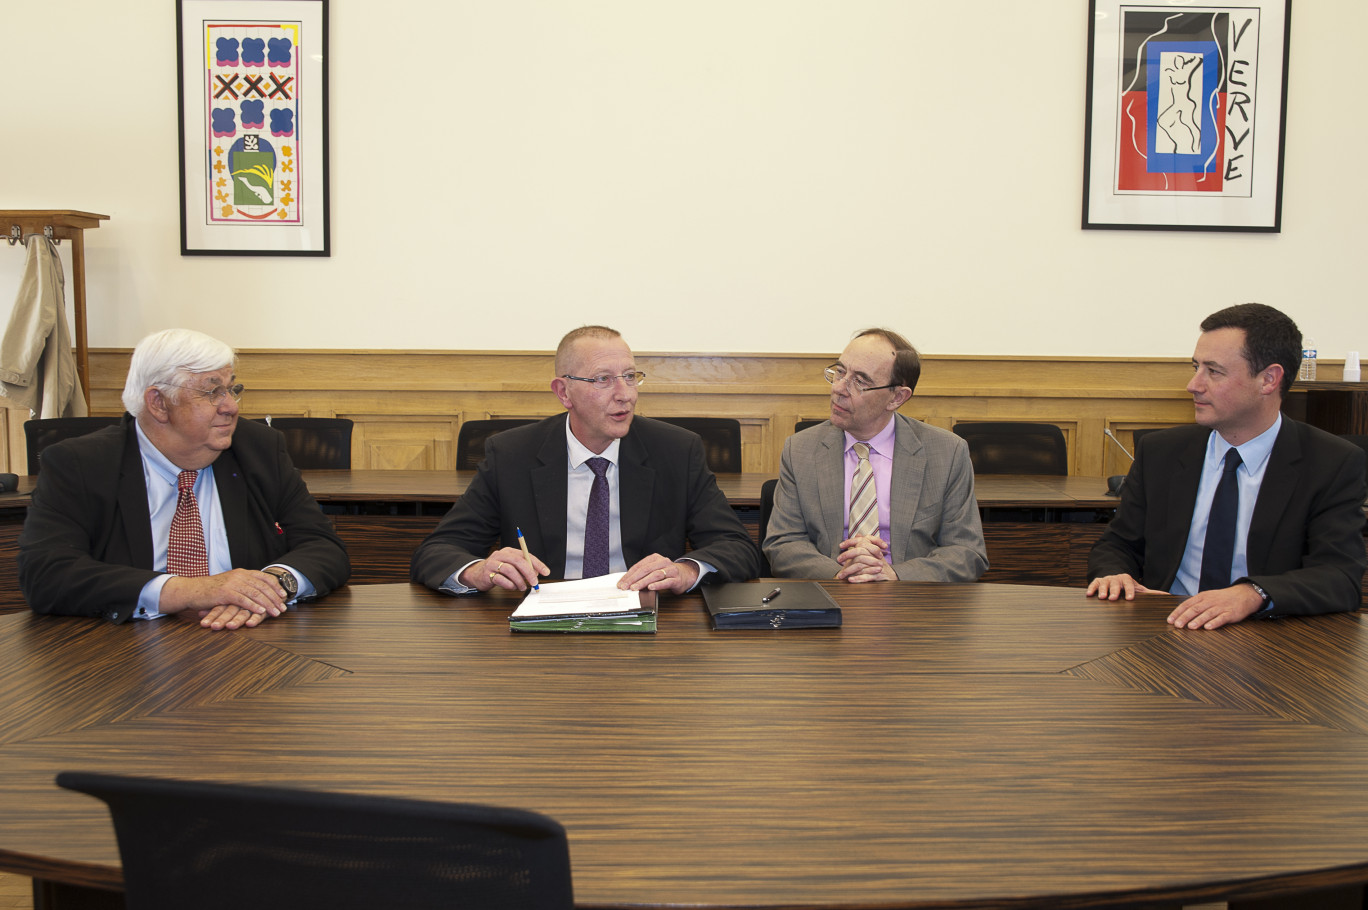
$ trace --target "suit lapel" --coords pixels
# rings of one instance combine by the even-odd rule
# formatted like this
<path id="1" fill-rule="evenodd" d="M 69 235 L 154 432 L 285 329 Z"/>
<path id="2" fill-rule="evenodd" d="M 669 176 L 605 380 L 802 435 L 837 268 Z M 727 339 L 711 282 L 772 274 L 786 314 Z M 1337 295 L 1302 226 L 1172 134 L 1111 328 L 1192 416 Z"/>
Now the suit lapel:
<path id="1" fill-rule="evenodd" d="M 1195 434 L 1190 442 L 1178 452 L 1167 503 L 1167 521 L 1176 531 L 1162 538 L 1171 549 L 1160 564 L 1170 566 L 1162 586 L 1167 590 L 1171 588 L 1176 578 L 1185 551 L 1201 476 L 1203 462 L 1209 437 L 1209 433 Z"/>
<path id="2" fill-rule="evenodd" d="M 912 557 L 908 551 L 911 535 L 895 533 L 899 519 L 910 528 L 918 506 L 925 476 L 925 461 L 918 456 L 924 447 L 912 421 L 895 414 L 895 449 L 892 468 L 890 498 L 890 545 L 894 564 L 904 562 Z"/>
<path id="3" fill-rule="evenodd" d="M 565 423 L 563 414 L 560 420 L 551 421 L 536 456 L 538 463 L 531 469 L 530 476 L 534 498 L 533 504 L 538 523 L 540 557 L 545 561 L 555 576 L 563 576 L 566 556 L 566 534 L 568 482 L 568 452 L 565 439 Z M 538 542 L 529 540 L 536 553 Z"/>
<path id="4" fill-rule="evenodd" d="M 127 544 L 131 565 L 152 569 L 154 549 L 148 505 L 148 495 L 136 430 L 131 418 L 125 418 L 126 435 L 117 496 L 124 538 Z"/>
<path id="5" fill-rule="evenodd" d="M 840 551 L 839 545 L 843 538 L 847 508 L 845 500 L 845 486 L 844 431 L 829 424 L 825 428 L 817 455 L 817 469 L 818 499 L 823 522 L 829 537 L 830 551 L 826 555 L 834 559 Z"/>
<path id="6" fill-rule="evenodd" d="M 258 568 L 251 553 L 242 552 L 246 547 L 246 541 L 257 538 L 249 533 L 249 522 L 247 498 L 239 464 L 231 448 L 222 452 L 213 463 L 214 482 L 218 495 L 220 509 L 229 546 L 231 565 Z"/>
<path id="7" fill-rule="evenodd" d="M 648 453 L 634 428 L 621 441 L 619 451 L 619 496 L 621 541 L 625 563 L 629 568 L 647 555 L 643 550 L 649 540 L 648 533 L 656 471 L 649 465 Z"/>
<path id="8" fill-rule="evenodd" d="M 1284 418 L 1282 426 L 1274 443 L 1254 507 L 1246 547 L 1247 566 L 1250 573 L 1260 572 L 1267 563 L 1269 552 L 1281 517 L 1287 508 L 1296 484 L 1297 471 L 1295 466 L 1302 458 L 1301 444 L 1292 421 Z"/>

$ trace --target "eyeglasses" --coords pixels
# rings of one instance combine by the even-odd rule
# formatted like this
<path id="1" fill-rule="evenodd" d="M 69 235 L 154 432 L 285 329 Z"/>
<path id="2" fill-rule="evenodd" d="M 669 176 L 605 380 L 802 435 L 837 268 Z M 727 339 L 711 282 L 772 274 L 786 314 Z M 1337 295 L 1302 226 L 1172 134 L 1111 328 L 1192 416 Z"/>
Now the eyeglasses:
<path id="1" fill-rule="evenodd" d="M 900 387 L 901 383 L 893 383 L 885 385 L 873 386 L 857 378 L 850 377 L 847 369 L 843 364 L 837 363 L 825 368 L 823 374 L 827 382 L 834 385 L 839 380 L 849 378 L 848 387 L 859 393 L 863 393 L 876 390 L 896 388 Z"/>
<path id="2" fill-rule="evenodd" d="M 240 382 L 230 386 L 217 386 L 207 391 L 190 386 L 171 383 L 170 385 L 193 393 L 205 399 L 212 405 L 216 407 L 220 406 L 226 397 L 230 395 L 239 403 L 245 388 Z"/>
<path id="3" fill-rule="evenodd" d="M 582 377 L 565 374 L 561 378 L 589 383 L 597 390 L 606 390 L 613 386 L 616 380 L 621 379 L 630 387 L 640 386 L 646 378 L 646 373 L 642 371 L 630 370 L 620 375 L 602 374 L 592 377 Z"/>

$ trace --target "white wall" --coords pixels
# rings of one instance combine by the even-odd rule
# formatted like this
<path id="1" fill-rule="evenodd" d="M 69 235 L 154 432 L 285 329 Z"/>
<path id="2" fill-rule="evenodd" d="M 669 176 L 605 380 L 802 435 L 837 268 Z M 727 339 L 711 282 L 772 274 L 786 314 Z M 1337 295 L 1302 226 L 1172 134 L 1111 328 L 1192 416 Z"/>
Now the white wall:
<path id="1" fill-rule="evenodd" d="M 88 237 L 91 345 L 129 346 L 146 333 L 175 323 L 203 329 L 242 347 L 543 349 L 585 320 L 617 325 L 638 351 L 829 351 L 870 322 L 898 327 L 928 353 L 1188 355 L 1201 316 L 1230 303 L 1255 299 L 1285 308 L 1332 358 L 1368 346 L 1363 286 L 1368 190 L 1359 174 L 1368 124 L 1355 108 L 1349 58 L 1360 59 L 1368 8 L 1361 0 L 1298 0 L 1293 16 L 1282 234 L 1080 230 L 1087 3 L 990 0 L 969 4 L 898 0 L 400 0 L 388 3 L 331 0 L 332 258 L 180 257 L 179 245 L 174 4 L 169 0 L 49 0 L 0 3 L 0 55 L 7 81 L 0 99 L 0 208 L 75 208 L 112 216 Z M 0 247 L 0 315 L 8 312 L 23 253 Z"/>

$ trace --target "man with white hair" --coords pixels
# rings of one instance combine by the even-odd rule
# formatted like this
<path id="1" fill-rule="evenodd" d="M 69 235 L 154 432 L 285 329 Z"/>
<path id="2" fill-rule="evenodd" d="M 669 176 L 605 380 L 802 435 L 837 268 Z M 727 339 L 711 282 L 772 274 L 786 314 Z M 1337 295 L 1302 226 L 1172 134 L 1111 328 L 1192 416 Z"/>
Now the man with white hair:
<path id="1" fill-rule="evenodd" d="M 238 421 L 242 387 L 234 374 L 235 354 L 230 346 L 199 332 L 175 328 L 148 336 L 135 347 L 122 399 L 128 412 L 120 425 L 47 447 L 19 545 L 19 583 L 35 613 L 103 617 L 115 623 L 196 610 L 204 627 L 214 629 L 248 628 L 285 611 L 290 604 L 324 595 L 348 579 L 351 570 L 345 548 L 292 465 L 280 433 L 254 421 Z"/>

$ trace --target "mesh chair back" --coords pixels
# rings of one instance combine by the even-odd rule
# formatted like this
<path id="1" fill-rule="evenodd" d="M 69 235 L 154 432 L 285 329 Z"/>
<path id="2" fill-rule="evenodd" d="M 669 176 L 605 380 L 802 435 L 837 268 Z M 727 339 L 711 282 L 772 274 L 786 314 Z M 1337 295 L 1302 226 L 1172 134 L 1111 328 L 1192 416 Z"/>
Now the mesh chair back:
<path id="1" fill-rule="evenodd" d="M 468 420 L 462 423 L 458 432 L 456 456 L 456 470 L 475 470 L 485 459 L 485 444 L 490 437 L 506 430 L 537 422 L 537 418 L 503 418 L 491 419 Z"/>
<path id="2" fill-rule="evenodd" d="M 271 427 L 281 432 L 285 437 L 286 449 L 296 468 L 303 470 L 326 469 L 350 469 L 352 462 L 351 453 L 352 419 L 339 418 L 274 417 L 269 422 Z"/>
<path id="3" fill-rule="evenodd" d="M 715 473 L 740 473 L 742 468 L 741 430 L 739 420 L 732 418 L 693 417 L 660 417 L 659 420 L 690 430 L 702 438 L 708 467 Z"/>
<path id="4" fill-rule="evenodd" d="M 108 803 L 119 842 L 128 910 L 276 910 L 325 907 L 331 910 L 373 910 L 378 907 L 429 908 L 476 907 L 486 910 L 571 910 L 573 902 L 568 846 L 564 829 L 556 821 L 533 812 L 480 806 L 215 783 L 200 783 L 65 771 L 57 776 L 58 785 L 100 798 Z"/>
<path id="5" fill-rule="evenodd" d="M 775 490 L 777 486 L 777 479 L 769 479 L 762 484 L 761 493 L 759 524 L 759 537 L 762 545 L 767 534 L 767 528 L 774 506 Z"/>
<path id="6" fill-rule="evenodd" d="M 772 570 L 767 558 L 764 554 L 763 546 L 767 533 L 768 524 L 772 514 L 774 506 L 775 490 L 777 486 L 777 479 L 769 479 L 762 484 L 759 523 L 759 541 L 761 549 L 761 571 L 762 577 L 770 577 Z"/>
<path id="7" fill-rule="evenodd" d="M 1054 424 L 1002 422 L 984 422 L 980 423 L 956 423 L 952 430 L 967 441 L 975 474 L 1017 474 L 1068 475 L 1067 443 L 1061 429 Z"/>
<path id="8" fill-rule="evenodd" d="M 87 417 L 33 419 L 26 421 L 24 426 L 27 454 L 27 469 L 29 475 L 38 475 L 41 465 L 40 457 L 43 450 L 56 442 L 89 434 L 105 427 L 120 424 L 122 416 Z"/>

